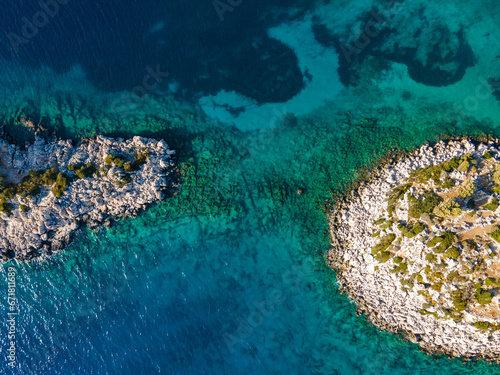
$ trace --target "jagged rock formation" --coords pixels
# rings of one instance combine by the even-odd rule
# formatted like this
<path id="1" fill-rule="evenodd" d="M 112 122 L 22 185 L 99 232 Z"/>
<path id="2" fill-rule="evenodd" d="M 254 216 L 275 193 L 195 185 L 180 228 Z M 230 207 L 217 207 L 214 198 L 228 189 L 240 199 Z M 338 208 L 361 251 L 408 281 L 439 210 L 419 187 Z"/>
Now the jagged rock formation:
<path id="1" fill-rule="evenodd" d="M 92 228 L 110 223 L 111 218 L 132 216 L 152 202 L 164 199 L 175 187 L 173 175 L 174 164 L 171 157 L 173 153 L 164 141 L 137 137 L 128 140 L 113 139 L 100 136 L 90 139 L 84 139 L 74 146 L 70 140 L 45 140 L 37 136 L 35 142 L 24 149 L 0 139 L 0 168 L 3 176 L 0 180 L 0 245 L 2 260 L 13 258 L 23 261 L 51 254 L 69 242 L 72 235 L 84 221 Z"/>
<path id="2" fill-rule="evenodd" d="M 405 332 L 406 337 L 430 353 L 445 353 L 451 356 L 500 362 L 500 226 L 499 198 L 500 192 L 500 153 L 498 140 L 480 143 L 464 139 L 446 144 L 442 142 L 433 147 L 426 145 L 414 152 L 377 169 L 370 180 L 339 203 L 331 218 L 332 248 L 328 254 L 328 262 L 337 272 L 340 287 L 356 302 L 359 312 L 364 313 L 373 324 L 393 332 Z"/>

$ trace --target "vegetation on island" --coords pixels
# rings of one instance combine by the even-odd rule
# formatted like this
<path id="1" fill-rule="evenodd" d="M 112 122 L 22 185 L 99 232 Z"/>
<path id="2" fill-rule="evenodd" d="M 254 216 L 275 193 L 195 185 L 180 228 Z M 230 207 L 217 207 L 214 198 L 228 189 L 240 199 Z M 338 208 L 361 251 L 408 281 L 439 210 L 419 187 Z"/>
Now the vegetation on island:
<path id="1" fill-rule="evenodd" d="M 66 168 L 66 172 L 62 172 L 56 167 L 51 167 L 44 170 L 28 171 L 27 175 L 23 177 L 19 183 L 10 183 L 6 175 L 0 175 L 0 212 L 10 215 L 15 208 L 13 200 L 16 195 L 20 197 L 25 203 L 28 203 L 30 199 L 42 193 L 43 187 L 50 187 L 50 190 L 56 198 L 61 198 L 72 182 L 78 180 L 92 177 L 105 176 L 112 166 L 119 170 L 119 178 L 114 181 L 120 188 L 132 182 L 131 173 L 140 169 L 147 161 L 150 158 L 149 151 L 145 148 L 137 151 L 132 158 L 122 155 L 108 154 L 104 160 L 104 166 L 98 170 L 95 164 L 91 162 L 85 163 L 70 164 Z M 24 204 L 19 204 L 19 209 L 23 212 L 28 212 L 30 208 L 28 204 Z"/>
<path id="2" fill-rule="evenodd" d="M 391 272 L 399 275 L 400 287 L 403 291 L 413 291 L 422 297 L 422 308 L 418 311 L 424 315 L 432 315 L 437 318 L 461 320 L 465 311 L 475 315 L 477 321 L 472 325 L 481 330 L 500 330 L 500 318 L 490 311 L 500 311 L 500 300 L 494 297 L 500 294 L 500 216 L 496 212 L 500 205 L 500 163 L 497 153 L 492 150 L 479 154 L 468 154 L 450 159 L 442 163 L 413 171 L 408 179 L 391 190 L 386 199 L 387 209 L 373 224 L 373 237 L 377 240 L 371 251 L 377 264 L 375 270 L 380 271 L 382 267 Z M 486 319 L 499 319 L 497 323 L 489 323 Z M 494 303 L 495 309 L 489 309 Z"/>

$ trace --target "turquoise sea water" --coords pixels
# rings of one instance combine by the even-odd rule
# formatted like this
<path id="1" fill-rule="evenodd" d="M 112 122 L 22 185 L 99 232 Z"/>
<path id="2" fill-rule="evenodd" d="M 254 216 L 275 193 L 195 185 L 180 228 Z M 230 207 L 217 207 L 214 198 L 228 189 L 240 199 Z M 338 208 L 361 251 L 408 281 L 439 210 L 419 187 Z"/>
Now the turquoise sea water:
<path id="1" fill-rule="evenodd" d="M 409 150 L 448 134 L 499 134 L 499 106 L 495 96 L 498 51 L 492 50 L 496 9 L 492 4 L 470 6 L 470 12 L 459 17 L 460 4 L 451 2 L 424 8 L 414 26 L 426 33 L 425 21 L 447 23 L 453 40 L 461 23 L 475 60 L 463 59 L 464 76 L 438 75 L 435 70 L 412 63 L 419 56 L 376 48 L 387 41 L 370 44 L 348 68 L 337 56 L 345 25 L 363 22 L 372 5 L 389 8 L 388 2 L 366 1 L 329 4 L 243 2 L 220 18 L 212 4 L 184 5 L 179 2 L 146 6 L 130 1 L 119 6 L 111 1 L 97 7 L 68 3 L 14 58 L 3 48 L 1 83 L 5 89 L 0 102 L 1 116 L 9 134 L 20 141 L 25 134 L 16 125 L 15 116 L 30 116 L 61 136 L 75 138 L 97 134 L 126 136 L 139 135 L 163 137 L 177 153 L 183 183 L 177 196 L 153 206 L 137 218 L 120 221 L 112 229 L 79 232 L 67 251 L 42 264 L 21 265 L 14 263 L 4 265 L 0 282 L 3 297 L 0 309 L 0 352 L 5 358 L 8 344 L 7 269 L 14 266 L 19 314 L 16 318 L 17 363 L 13 370 L 3 360 L 1 373 L 35 374 L 498 374 L 500 366 L 422 354 L 417 346 L 369 325 L 345 295 L 338 294 L 334 272 L 326 267 L 323 256 L 329 245 L 327 211 L 336 198 L 389 150 Z M 126 96 L 157 61 L 167 68 L 170 77 L 139 101 L 130 102 Z M 31 3 L 8 7 L 3 16 L 17 20 L 38 10 Z M 390 35 L 404 45 L 407 36 L 393 24 Z M 418 2 L 408 1 L 399 15 L 412 14 Z M 65 40 L 58 31 L 62 26 L 73 31 Z M 435 86 L 429 85 L 423 75 L 435 78 Z M 415 38 L 419 51 L 429 49 Z M 90 25 L 101 27 L 101 34 L 92 32 Z M 6 31 L 23 27 L 15 22 Z M 486 90 L 482 81 L 492 79 Z"/>

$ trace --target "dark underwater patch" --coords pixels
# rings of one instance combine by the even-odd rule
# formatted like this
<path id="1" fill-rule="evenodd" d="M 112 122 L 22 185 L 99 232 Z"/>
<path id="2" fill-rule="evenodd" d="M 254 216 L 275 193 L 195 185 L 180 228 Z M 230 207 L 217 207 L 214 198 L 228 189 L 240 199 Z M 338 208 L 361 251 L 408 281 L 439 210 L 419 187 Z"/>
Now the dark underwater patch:
<path id="1" fill-rule="evenodd" d="M 358 18 L 361 28 L 358 35 L 340 34 L 333 34 L 325 24 L 316 19 L 313 29 L 317 41 L 325 46 L 335 48 L 339 56 L 339 66 L 338 71 L 342 83 L 346 86 L 356 86 L 361 78 L 360 69 L 369 58 L 384 59 L 387 63 L 392 62 L 404 63 L 408 68 L 408 73 L 413 80 L 426 85 L 439 87 L 454 84 L 462 79 L 467 68 L 474 65 L 474 53 L 465 38 L 463 30 L 452 32 L 445 23 L 435 27 L 432 34 L 433 38 L 428 40 L 421 27 L 415 28 L 410 37 L 402 32 L 407 33 L 409 25 L 398 24 L 394 16 L 372 8 Z M 428 22 L 422 12 L 409 13 L 409 17 L 416 17 L 420 19 L 414 25 L 426 25 Z M 422 62 L 422 54 L 425 58 Z"/>
<path id="2" fill-rule="evenodd" d="M 303 0 L 283 1 L 279 0 L 269 1 L 260 0 L 231 2 L 239 5 L 228 8 L 221 19 L 212 1 L 200 0 L 187 2 L 178 0 L 158 2 L 117 1 L 80 2 L 57 0 L 67 4 L 59 6 L 53 16 L 48 16 L 46 24 L 34 28 L 25 25 L 36 23 L 36 15 L 46 9 L 36 2 L 21 2 L 15 5 L 5 6 L 0 17 L 0 56 L 30 68 L 49 66 L 61 74 L 77 64 L 82 66 L 89 80 L 99 88 L 106 91 L 129 91 L 141 83 L 146 75 L 146 68 L 160 65 L 162 70 L 169 73 L 169 78 L 180 83 L 179 93 L 185 96 L 215 94 L 221 89 L 235 90 L 260 102 L 279 102 L 289 100 L 303 88 L 302 76 L 295 55 L 290 48 L 267 36 L 268 28 L 297 17 L 305 11 L 310 1 Z M 168 82 L 162 82 L 160 89 L 166 91 Z"/>

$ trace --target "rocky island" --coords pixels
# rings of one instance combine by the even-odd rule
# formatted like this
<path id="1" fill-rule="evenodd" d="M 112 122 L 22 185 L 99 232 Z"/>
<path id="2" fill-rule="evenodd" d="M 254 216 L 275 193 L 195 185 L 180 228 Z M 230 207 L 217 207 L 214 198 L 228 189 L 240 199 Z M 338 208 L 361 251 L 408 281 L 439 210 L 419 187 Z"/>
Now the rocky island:
<path id="1" fill-rule="evenodd" d="M 70 240 L 73 233 L 85 222 L 90 228 L 111 224 L 112 218 L 134 216 L 152 202 L 163 199 L 175 189 L 173 152 L 164 141 L 137 137 L 128 140 L 107 138 L 100 136 L 82 140 L 75 144 L 70 140 L 46 139 L 37 135 L 32 143 L 25 145 L 15 145 L 0 137 L 0 255 L 2 262 L 14 258 L 20 261 L 28 261 L 37 258 L 43 258 L 64 247 Z"/>
<path id="2" fill-rule="evenodd" d="M 339 201 L 331 216 L 332 247 L 327 255 L 328 264 L 337 272 L 339 286 L 356 304 L 358 313 L 363 313 L 371 323 L 385 330 L 400 333 L 429 353 L 446 355 L 471 360 L 483 359 L 493 362 L 500 362 L 500 147 L 497 139 L 481 142 L 470 139 L 461 139 L 424 146 L 413 152 L 387 161 L 373 172 L 369 179 Z"/>

